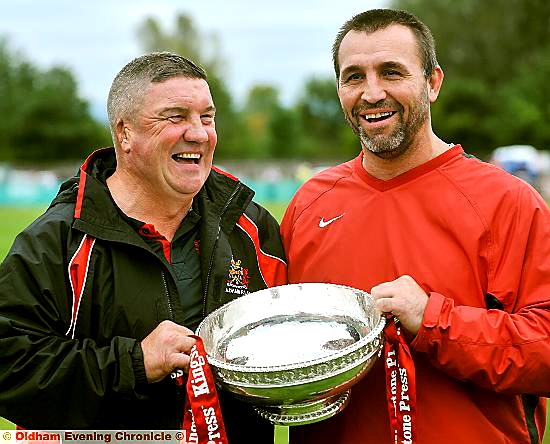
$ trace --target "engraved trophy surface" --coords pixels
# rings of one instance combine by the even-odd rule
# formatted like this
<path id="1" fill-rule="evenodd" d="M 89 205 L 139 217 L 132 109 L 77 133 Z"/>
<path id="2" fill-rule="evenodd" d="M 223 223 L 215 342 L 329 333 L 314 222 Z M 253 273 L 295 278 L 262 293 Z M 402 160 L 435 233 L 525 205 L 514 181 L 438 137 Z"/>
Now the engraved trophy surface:
<path id="1" fill-rule="evenodd" d="M 220 388 L 243 400 L 253 404 L 260 415 L 276 425 L 298 425 L 316 422 L 331 417 L 343 409 L 349 400 L 350 388 L 370 370 L 382 351 L 384 320 L 369 294 L 360 290 L 339 285 L 318 283 L 284 285 L 255 292 L 239 298 L 221 307 L 206 317 L 198 327 L 197 333 L 203 340 L 208 360 Z"/>

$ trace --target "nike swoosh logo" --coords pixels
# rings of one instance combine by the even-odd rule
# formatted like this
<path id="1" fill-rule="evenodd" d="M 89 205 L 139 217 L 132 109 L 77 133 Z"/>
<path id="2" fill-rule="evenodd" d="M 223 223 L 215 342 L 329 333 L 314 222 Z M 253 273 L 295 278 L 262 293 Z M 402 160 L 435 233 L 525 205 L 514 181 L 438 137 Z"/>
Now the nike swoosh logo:
<path id="1" fill-rule="evenodd" d="M 321 218 L 319 222 L 319 227 L 322 228 L 326 227 L 327 226 L 333 222 L 339 219 L 344 216 L 345 213 L 342 213 L 342 214 L 326 221 L 325 222 L 324 217 Z"/>

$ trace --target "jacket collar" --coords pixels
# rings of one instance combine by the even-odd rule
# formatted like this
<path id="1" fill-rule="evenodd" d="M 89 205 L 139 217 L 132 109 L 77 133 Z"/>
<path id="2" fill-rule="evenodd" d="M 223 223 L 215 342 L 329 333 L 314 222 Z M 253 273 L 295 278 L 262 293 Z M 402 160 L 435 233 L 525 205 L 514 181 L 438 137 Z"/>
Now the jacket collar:
<path id="1" fill-rule="evenodd" d="M 134 240 L 135 232 L 120 216 L 119 211 L 106 185 L 105 180 L 116 167 L 115 149 L 111 148 L 103 148 L 93 152 L 84 162 L 75 176 L 64 183 L 60 188 L 60 192 L 52 204 L 62 201 L 75 201 L 74 225 L 88 233 L 100 238 L 122 240 L 127 236 Z M 235 177 L 217 168 L 213 167 L 203 187 L 195 198 L 198 204 L 200 213 L 208 218 L 218 219 L 222 229 L 227 231 L 231 230 L 252 199 L 254 192 Z"/>

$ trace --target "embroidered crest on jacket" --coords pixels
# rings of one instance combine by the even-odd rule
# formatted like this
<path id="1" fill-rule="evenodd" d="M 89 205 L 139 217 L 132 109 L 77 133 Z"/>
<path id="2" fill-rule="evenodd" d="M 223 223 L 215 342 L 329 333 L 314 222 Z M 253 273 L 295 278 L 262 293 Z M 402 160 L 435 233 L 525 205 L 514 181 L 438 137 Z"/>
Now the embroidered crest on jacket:
<path id="1" fill-rule="evenodd" d="M 242 267 L 242 263 L 240 259 L 237 260 L 231 259 L 231 262 L 228 274 L 227 285 L 226 292 L 236 294 L 243 295 L 249 293 L 249 289 L 248 289 L 250 277 L 248 268 Z"/>

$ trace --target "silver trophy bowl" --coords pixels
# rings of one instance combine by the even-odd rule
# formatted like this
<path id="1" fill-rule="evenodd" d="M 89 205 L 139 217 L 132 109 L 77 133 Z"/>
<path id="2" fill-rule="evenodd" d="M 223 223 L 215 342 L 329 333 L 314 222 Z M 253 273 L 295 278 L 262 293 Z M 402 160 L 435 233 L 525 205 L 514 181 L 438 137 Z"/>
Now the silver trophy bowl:
<path id="1" fill-rule="evenodd" d="M 369 294 L 358 289 L 332 284 L 304 283 L 284 285 L 255 292 L 236 299 L 208 315 L 201 323 L 196 332 L 203 340 L 209 363 L 219 386 L 239 398 L 253 404 L 259 414 L 274 424 L 287 426 L 313 423 L 333 416 L 345 407 L 349 399 L 351 387 L 370 370 L 382 351 L 384 320 Z"/>

